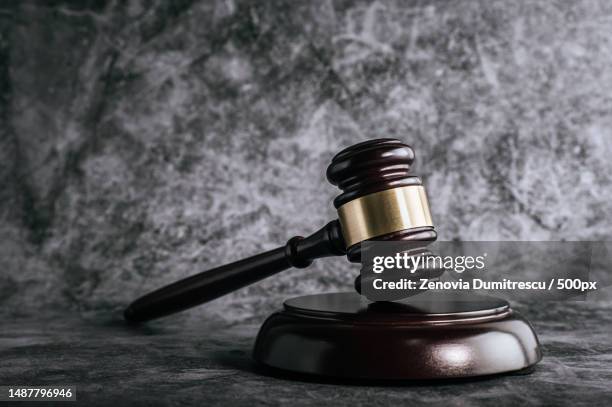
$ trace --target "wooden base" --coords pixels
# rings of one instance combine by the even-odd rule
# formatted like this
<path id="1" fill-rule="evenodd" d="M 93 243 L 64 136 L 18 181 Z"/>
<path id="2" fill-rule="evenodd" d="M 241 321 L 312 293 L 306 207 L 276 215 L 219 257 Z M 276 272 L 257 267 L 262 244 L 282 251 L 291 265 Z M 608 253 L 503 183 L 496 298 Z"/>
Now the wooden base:
<path id="1" fill-rule="evenodd" d="M 399 302 L 370 302 L 356 293 L 335 293 L 304 296 L 287 300 L 282 311 L 272 314 L 261 327 L 254 347 L 254 359 L 265 366 L 292 372 L 332 378 L 378 380 L 421 380 L 475 377 L 523 370 L 531 367 L 541 360 L 542 354 L 535 332 L 524 318 L 512 310 L 506 301 L 496 298 L 472 295 L 449 295 L 429 291 Z"/>

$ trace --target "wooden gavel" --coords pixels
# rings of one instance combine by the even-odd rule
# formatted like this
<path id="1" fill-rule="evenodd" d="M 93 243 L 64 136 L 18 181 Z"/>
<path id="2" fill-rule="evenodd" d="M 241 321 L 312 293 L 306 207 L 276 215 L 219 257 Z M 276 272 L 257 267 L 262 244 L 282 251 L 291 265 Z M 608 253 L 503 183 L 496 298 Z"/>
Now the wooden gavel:
<path id="1" fill-rule="evenodd" d="M 435 241 L 437 236 L 433 226 L 426 194 L 420 178 L 409 174 L 415 155 L 412 147 L 395 139 L 376 139 L 354 145 L 338 153 L 333 159 L 327 170 L 327 179 L 343 191 L 334 201 L 339 219 L 330 222 L 318 231 L 306 238 L 299 236 L 291 238 L 284 246 L 242 260 L 200 273 L 156 290 L 134 301 L 123 313 L 127 321 L 141 322 L 161 317 L 210 301 L 291 267 L 306 268 L 317 258 L 344 255 L 352 262 L 359 262 L 361 257 L 361 243 L 368 240 L 387 241 Z"/>

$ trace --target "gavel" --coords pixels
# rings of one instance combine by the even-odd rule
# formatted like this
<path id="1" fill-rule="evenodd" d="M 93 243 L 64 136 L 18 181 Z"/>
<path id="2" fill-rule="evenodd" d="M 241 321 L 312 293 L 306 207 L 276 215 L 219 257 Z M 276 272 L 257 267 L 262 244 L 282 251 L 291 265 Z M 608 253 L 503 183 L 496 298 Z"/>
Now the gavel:
<path id="1" fill-rule="evenodd" d="M 409 173 L 415 158 L 414 149 L 398 140 L 386 138 L 371 140 L 356 144 L 343 150 L 334 156 L 326 172 L 328 181 L 343 191 L 333 201 L 339 217 L 308 237 L 297 236 L 290 238 L 284 246 L 229 264 L 197 274 L 161 288 L 138 299 L 128 306 L 124 313 L 125 320 L 136 322 L 146 321 L 172 314 L 210 301 L 292 267 L 305 269 L 317 258 L 346 255 L 349 261 L 355 263 L 361 260 L 361 243 L 368 240 L 385 241 L 407 241 L 434 242 L 437 237 L 431 217 L 427 196 L 420 178 Z M 358 290 L 358 279 L 355 284 Z"/>

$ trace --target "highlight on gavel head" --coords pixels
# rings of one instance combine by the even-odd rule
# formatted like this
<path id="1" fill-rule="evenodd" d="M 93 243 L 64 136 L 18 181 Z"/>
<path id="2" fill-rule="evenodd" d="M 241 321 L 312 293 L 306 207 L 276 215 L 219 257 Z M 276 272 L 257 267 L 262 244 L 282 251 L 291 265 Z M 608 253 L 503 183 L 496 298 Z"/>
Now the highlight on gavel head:
<path id="1" fill-rule="evenodd" d="M 335 198 L 334 203 L 338 213 L 342 231 L 347 250 L 347 256 L 350 261 L 360 261 L 360 243 L 367 240 L 388 241 L 435 241 L 437 236 L 432 220 L 426 193 L 420 178 L 409 174 L 415 156 L 414 151 L 410 146 L 395 139 L 376 139 L 354 145 L 338 153 L 333 159 L 327 170 L 327 179 L 342 190 L 341 194 Z"/>

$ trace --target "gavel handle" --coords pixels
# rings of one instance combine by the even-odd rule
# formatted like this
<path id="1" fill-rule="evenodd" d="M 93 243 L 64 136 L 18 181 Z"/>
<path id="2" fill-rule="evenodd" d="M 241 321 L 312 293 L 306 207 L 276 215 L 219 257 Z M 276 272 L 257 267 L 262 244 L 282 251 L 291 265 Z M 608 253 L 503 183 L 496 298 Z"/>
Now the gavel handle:
<path id="1" fill-rule="evenodd" d="M 128 306 L 124 313 L 125 319 L 132 322 L 143 322 L 178 312 L 215 299 L 291 267 L 304 268 L 309 266 L 315 258 L 341 255 L 345 254 L 344 242 L 338 220 L 331 222 L 307 238 L 297 236 L 290 239 L 285 246 L 207 271 L 197 274 L 161 288 L 138 299 Z"/>

